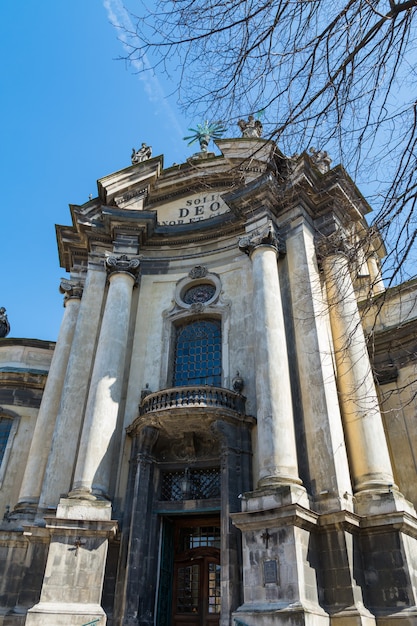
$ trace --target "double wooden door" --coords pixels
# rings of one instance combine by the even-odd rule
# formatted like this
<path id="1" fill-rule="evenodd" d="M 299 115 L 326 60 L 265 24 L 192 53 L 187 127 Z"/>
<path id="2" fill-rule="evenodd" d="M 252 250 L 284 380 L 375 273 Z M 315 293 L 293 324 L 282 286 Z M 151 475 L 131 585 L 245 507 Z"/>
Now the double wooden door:
<path id="1" fill-rule="evenodd" d="M 221 607 L 220 580 L 220 528 L 218 519 L 208 518 L 191 518 L 178 521 L 175 526 L 172 590 L 172 626 L 218 626 Z"/>

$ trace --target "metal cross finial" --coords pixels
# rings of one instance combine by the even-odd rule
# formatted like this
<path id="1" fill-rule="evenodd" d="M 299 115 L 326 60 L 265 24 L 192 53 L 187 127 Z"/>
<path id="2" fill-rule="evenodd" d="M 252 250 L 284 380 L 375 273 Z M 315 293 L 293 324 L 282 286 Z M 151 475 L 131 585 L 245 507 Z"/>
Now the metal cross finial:
<path id="1" fill-rule="evenodd" d="M 268 529 L 265 529 L 265 532 L 261 535 L 261 539 L 262 539 L 265 545 L 265 548 L 268 549 L 268 542 L 271 537 L 271 536 L 268 531 Z"/>
<path id="2" fill-rule="evenodd" d="M 74 542 L 73 544 L 74 548 L 70 548 L 71 551 L 74 551 L 74 556 L 77 556 L 80 547 L 86 544 L 86 541 L 81 540 L 81 539 L 79 536 Z"/>

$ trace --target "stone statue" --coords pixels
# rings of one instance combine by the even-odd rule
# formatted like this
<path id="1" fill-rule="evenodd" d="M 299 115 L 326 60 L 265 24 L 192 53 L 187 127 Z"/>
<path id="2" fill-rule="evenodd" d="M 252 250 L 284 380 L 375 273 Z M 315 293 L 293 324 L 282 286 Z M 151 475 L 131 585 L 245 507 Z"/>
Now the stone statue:
<path id="1" fill-rule="evenodd" d="M 132 164 L 136 164 L 142 162 L 151 158 L 152 152 L 152 148 L 145 143 L 143 142 L 140 149 L 136 151 L 135 148 L 132 148 L 132 152 L 131 159 Z"/>
<path id="2" fill-rule="evenodd" d="M 10 325 L 6 314 L 6 310 L 4 307 L 0 307 L 0 338 L 4 338 L 5 337 L 9 334 L 10 330 Z"/>
<path id="3" fill-rule="evenodd" d="M 310 157 L 317 167 L 321 173 L 325 173 L 330 170 L 331 163 L 332 161 L 326 151 L 318 150 L 312 146 L 310 149 Z"/>
<path id="4" fill-rule="evenodd" d="M 259 119 L 255 119 L 253 115 L 249 115 L 248 121 L 240 119 L 237 123 L 242 133 L 242 137 L 246 137 L 249 138 L 253 137 L 257 138 L 261 137 L 263 129 L 262 123 Z"/>

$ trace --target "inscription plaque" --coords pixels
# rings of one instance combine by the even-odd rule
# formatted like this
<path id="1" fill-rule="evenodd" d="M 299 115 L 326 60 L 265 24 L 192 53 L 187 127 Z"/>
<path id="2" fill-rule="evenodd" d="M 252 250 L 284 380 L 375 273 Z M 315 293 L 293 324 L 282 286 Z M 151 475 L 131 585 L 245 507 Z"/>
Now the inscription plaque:
<path id="1" fill-rule="evenodd" d="M 277 560 L 266 560 L 263 565 L 264 573 L 264 584 L 274 583 L 276 584 L 278 583 L 278 579 Z"/>

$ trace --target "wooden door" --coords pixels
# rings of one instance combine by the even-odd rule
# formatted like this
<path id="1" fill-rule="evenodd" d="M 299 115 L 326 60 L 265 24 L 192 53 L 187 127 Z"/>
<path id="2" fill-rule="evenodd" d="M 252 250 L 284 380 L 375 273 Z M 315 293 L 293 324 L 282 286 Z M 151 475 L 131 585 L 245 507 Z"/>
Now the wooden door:
<path id="1" fill-rule="evenodd" d="M 212 522 L 205 524 L 199 521 L 197 525 L 183 525 L 177 531 L 177 551 L 174 558 L 172 617 L 173 626 L 218 626 L 221 606 L 220 583 L 220 551 L 218 547 L 220 539 L 220 528 Z"/>

